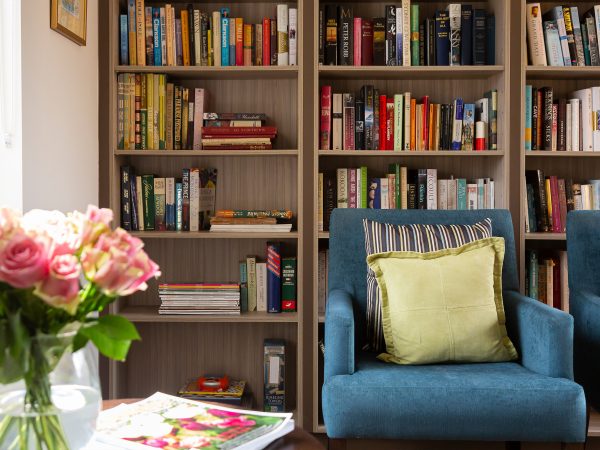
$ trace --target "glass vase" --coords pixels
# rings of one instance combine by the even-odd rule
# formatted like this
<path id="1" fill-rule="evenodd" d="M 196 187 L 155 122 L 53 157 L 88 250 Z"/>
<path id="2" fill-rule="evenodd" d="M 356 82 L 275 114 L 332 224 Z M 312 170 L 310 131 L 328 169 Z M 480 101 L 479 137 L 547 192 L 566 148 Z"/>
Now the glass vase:
<path id="1" fill-rule="evenodd" d="M 41 335 L 31 338 L 24 379 L 19 382 L 0 386 L 0 448 L 4 450 L 55 449 L 83 449 L 93 438 L 96 420 L 101 407 L 101 394 L 98 370 L 98 356 L 94 346 L 88 345 L 76 352 L 72 353 L 72 343 L 75 332 L 56 336 L 48 335 Z"/>

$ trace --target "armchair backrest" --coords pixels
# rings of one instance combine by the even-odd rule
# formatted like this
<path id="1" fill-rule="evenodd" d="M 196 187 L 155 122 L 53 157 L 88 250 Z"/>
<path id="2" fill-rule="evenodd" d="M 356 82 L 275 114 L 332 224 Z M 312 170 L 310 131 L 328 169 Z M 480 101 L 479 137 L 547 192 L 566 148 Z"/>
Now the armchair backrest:
<path id="1" fill-rule="evenodd" d="M 569 289 L 573 292 L 586 292 L 600 295 L 600 279 L 596 269 L 597 265 L 600 261 L 600 211 L 573 211 L 568 213 L 567 218 L 567 225 L 568 275 Z"/>
<path id="2" fill-rule="evenodd" d="M 365 315 L 367 294 L 366 277 L 367 271 L 365 241 L 362 221 L 366 218 L 375 221 L 400 225 L 411 224 L 472 224 L 487 218 L 492 218 L 492 234 L 505 239 L 505 254 L 503 268 L 503 289 L 518 290 L 518 279 L 512 218 L 509 210 L 470 210 L 466 211 L 430 210 L 387 210 L 365 209 L 335 209 L 332 214 L 330 225 L 329 260 L 328 267 L 328 290 L 341 289 L 351 294 L 358 304 L 358 309 L 363 317 L 355 318 L 361 322 Z"/>

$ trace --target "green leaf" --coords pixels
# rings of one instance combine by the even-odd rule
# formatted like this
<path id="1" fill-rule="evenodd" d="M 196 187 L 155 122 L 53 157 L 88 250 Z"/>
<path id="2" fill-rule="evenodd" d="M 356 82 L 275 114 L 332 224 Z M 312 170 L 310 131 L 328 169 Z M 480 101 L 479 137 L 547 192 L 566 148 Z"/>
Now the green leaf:
<path id="1" fill-rule="evenodd" d="M 132 340 L 140 340 L 140 337 L 134 325 L 122 316 L 106 315 L 99 318 L 97 322 L 82 328 L 79 333 L 93 342 L 100 352 L 104 355 L 112 359 L 123 361 L 127 354 Z"/>
<path id="2" fill-rule="evenodd" d="M 87 337 L 79 330 L 79 331 L 75 336 L 73 340 L 72 347 L 72 349 L 73 353 L 74 353 L 82 348 L 89 342 L 89 338 Z"/>

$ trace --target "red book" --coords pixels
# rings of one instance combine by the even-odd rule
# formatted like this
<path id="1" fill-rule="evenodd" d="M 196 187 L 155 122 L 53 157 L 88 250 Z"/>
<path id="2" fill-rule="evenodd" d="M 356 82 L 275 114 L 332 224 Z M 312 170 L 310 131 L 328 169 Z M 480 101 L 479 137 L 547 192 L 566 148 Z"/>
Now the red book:
<path id="1" fill-rule="evenodd" d="M 427 150 L 428 149 L 429 133 L 429 106 L 430 102 L 429 100 L 429 96 L 423 96 L 421 102 L 423 106 L 422 109 L 422 128 L 423 132 L 422 149 Z"/>
<path id="2" fill-rule="evenodd" d="M 331 150 L 331 121 L 332 99 L 332 86 L 322 86 L 321 89 L 320 112 L 320 150 Z"/>
<path id="3" fill-rule="evenodd" d="M 386 150 L 394 150 L 394 98 L 387 98 L 387 111 L 386 115 L 387 117 L 386 130 L 385 140 Z"/>
<path id="4" fill-rule="evenodd" d="M 380 95 L 379 98 L 379 150 L 386 150 L 386 139 L 385 139 L 387 132 L 387 102 L 386 95 Z"/>
<path id="5" fill-rule="evenodd" d="M 554 232 L 562 232 L 562 226 L 560 218 L 560 204 L 558 186 L 558 181 L 556 176 L 550 176 L 551 203 L 552 205 L 552 227 Z"/>
<path id="6" fill-rule="evenodd" d="M 271 24 L 271 20 L 268 18 L 263 18 L 263 25 L 262 29 L 263 35 L 263 66 L 271 66 L 271 32 L 270 28 Z"/>
<path id="7" fill-rule="evenodd" d="M 561 302 L 562 304 L 561 295 L 561 277 L 560 258 L 553 257 L 554 266 L 553 267 L 553 304 L 554 308 L 561 309 Z"/>
<path id="8" fill-rule="evenodd" d="M 354 20 L 353 38 L 354 46 L 353 44 L 354 50 L 353 54 L 354 66 L 360 66 L 362 61 L 362 45 L 358 45 L 358 42 L 362 42 L 362 19 L 359 17 L 355 17 Z"/>
<path id="9" fill-rule="evenodd" d="M 361 65 L 366 66 L 373 65 L 373 25 L 371 20 L 366 19 L 362 21 L 361 52 Z"/>
<path id="10" fill-rule="evenodd" d="M 243 35 L 244 31 L 243 18 L 235 18 L 235 30 L 236 43 L 235 47 L 236 51 L 236 66 L 244 66 L 244 37 Z"/>

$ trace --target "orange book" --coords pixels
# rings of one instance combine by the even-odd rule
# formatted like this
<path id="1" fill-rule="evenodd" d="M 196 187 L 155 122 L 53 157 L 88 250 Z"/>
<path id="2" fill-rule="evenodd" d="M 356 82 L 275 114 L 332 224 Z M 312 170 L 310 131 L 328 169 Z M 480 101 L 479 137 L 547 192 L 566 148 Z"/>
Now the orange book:
<path id="1" fill-rule="evenodd" d="M 244 47 L 243 43 L 244 43 L 243 31 L 244 27 L 243 18 L 235 18 L 235 26 L 236 46 L 235 44 L 236 52 L 236 66 L 244 66 Z"/>
<path id="2" fill-rule="evenodd" d="M 245 66 L 252 66 L 252 24 L 243 24 L 244 34 L 243 39 L 244 63 Z"/>
<path id="3" fill-rule="evenodd" d="M 434 129 L 435 125 L 434 114 L 434 105 L 432 102 L 429 106 L 429 121 L 428 119 L 429 124 L 428 131 L 429 131 L 428 140 L 428 145 L 426 149 L 427 150 L 433 150 L 434 136 Z"/>
<path id="4" fill-rule="evenodd" d="M 428 127 L 429 123 L 429 104 L 430 106 L 429 96 L 424 96 L 422 99 L 422 111 L 421 122 L 422 120 L 421 127 L 421 150 L 428 150 L 429 131 Z"/>
<path id="5" fill-rule="evenodd" d="M 184 66 L 190 66 L 189 30 L 188 26 L 189 20 L 188 15 L 188 11 L 184 9 L 181 12 L 182 43 L 183 63 Z"/>
<path id="6" fill-rule="evenodd" d="M 410 106 L 410 150 L 416 150 L 416 119 L 416 99 L 411 99 Z"/>

